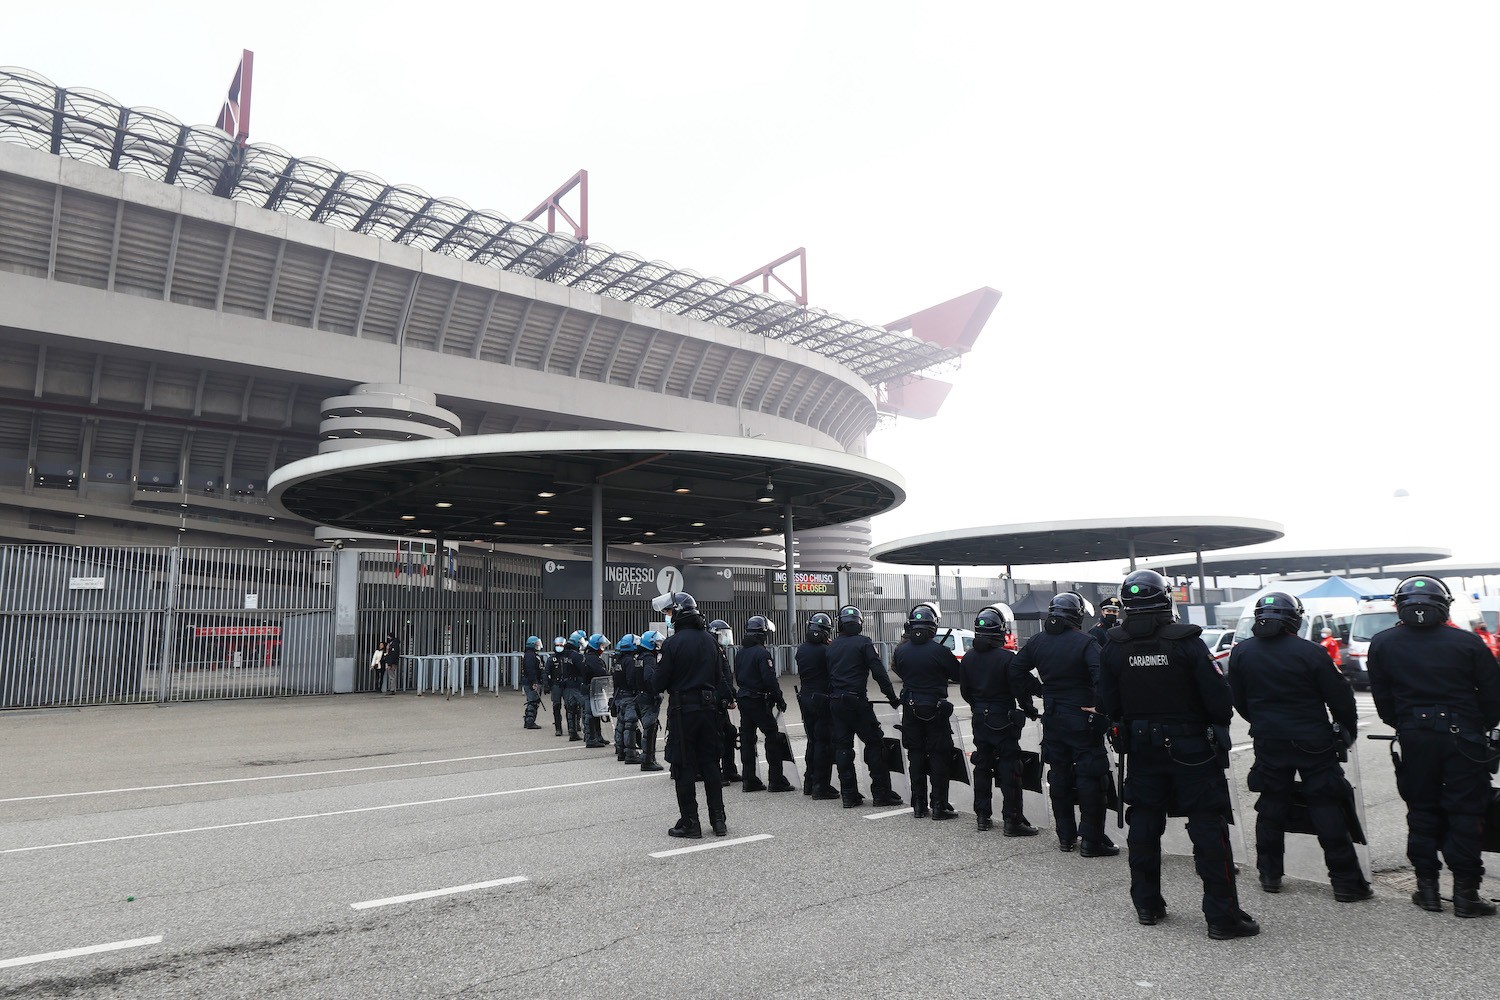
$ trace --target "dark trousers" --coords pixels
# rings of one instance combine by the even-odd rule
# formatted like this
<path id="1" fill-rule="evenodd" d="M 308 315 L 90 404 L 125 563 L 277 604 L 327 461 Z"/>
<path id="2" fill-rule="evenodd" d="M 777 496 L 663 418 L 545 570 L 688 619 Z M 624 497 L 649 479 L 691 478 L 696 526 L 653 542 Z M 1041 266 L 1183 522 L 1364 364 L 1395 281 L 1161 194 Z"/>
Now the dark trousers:
<path id="1" fill-rule="evenodd" d="M 564 698 L 562 684 L 552 684 L 550 690 L 551 702 L 554 725 L 556 732 L 560 734 L 562 730 L 562 717 Z"/>
<path id="2" fill-rule="evenodd" d="M 1322 848 L 1331 883 L 1337 887 L 1361 887 L 1365 883 L 1346 820 L 1344 802 L 1352 800 L 1353 793 L 1340 766 L 1335 748 L 1329 746 L 1311 754 L 1299 749 L 1299 744 L 1286 740 L 1255 739 L 1254 744 L 1256 760 L 1249 776 L 1248 789 L 1261 793 L 1257 802 L 1256 840 L 1257 868 L 1262 876 L 1278 878 L 1283 875 L 1285 828 L 1292 805 L 1293 782 L 1299 774 L 1310 820 Z"/>
<path id="3" fill-rule="evenodd" d="M 890 772 L 885 769 L 883 757 L 883 731 L 866 694 L 861 693 L 846 695 L 835 695 L 830 699 L 832 737 L 842 793 L 847 796 L 858 794 L 858 781 L 855 769 L 854 738 L 858 736 L 863 745 L 863 758 L 869 772 L 872 791 L 877 794 L 891 792 Z"/>
<path id="4" fill-rule="evenodd" d="M 699 818 L 694 779 L 701 773 L 709 817 L 724 817 L 723 788 L 719 780 L 721 741 L 715 710 L 705 708 L 689 708 L 673 705 L 668 708 L 674 748 L 673 774 L 681 818 L 697 822 Z"/>
<path id="5" fill-rule="evenodd" d="M 833 763 L 832 726 L 829 696 L 825 693 L 802 691 L 798 696 L 807 744 L 805 761 L 806 773 L 814 789 L 831 786 Z"/>
<path id="6" fill-rule="evenodd" d="M 523 714 L 523 723 L 527 726 L 535 725 L 536 719 L 541 701 L 539 686 L 528 684 L 525 687 L 525 706 Z"/>
<path id="7" fill-rule="evenodd" d="M 747 781 L 756 775 L 758 734 L 765 734 L 769 751 L 771 736 L 779 731 L 768 702 L 765 698 L 747 698 L 738 701 L 741 720 L 740 736 L 740 759 L 742 776 Z M 785 783 L 784 762 L 772 759 L 767 752 L 768 780 L 773 786 Z"/>
<path id="8" fill-rule="evenodd" d="M 569 737 L 581 737 L 582 720 L 586 698 L 580 687 L 573 685 L 564 685 L 564 695 Z"/>
<path id="9" fill-rule="evenodd" d="M 1049 795 L 1053 806 L 1059 842 L 1068 842 L 1080 836 L 1085 840 L 1100 841 L 1105 839 L 1104 819 L 1106 807 L 1104 785 L 1109 779 L 1109 765 L 1104 746 L 1104 718 L 1072 706 L 1051 705 L 1043 718 L 1042 760 L 1048 764 Z"/>
<path id="10" fill-rule="evenodd" d="M 736 760 L 740 736 L 739 730 L 735 725 L 727 708 L 720 706 L 717 722 L 720 734 L 720 754 L 721 772 L 725 780 L 738 780 Z"/>
<path id="11" fill-rule="evenodd" d="M 952 705 L 918 705 L 904 703 L 902 709 L 902 745 L 907 749 L 912 803 L 917 808 L 928 796 L 928 782 L 931 782 L 930 803 L 934 811 L 948 804 L 949 762 L 954 745 L 949 719 L 952 713 Z"/>
<path id="12" fill-rule="evenodd" d="M 1154 766 L 1133 752 L 1125 788 L 1129 828 L 1127 837 L 1132 901 L 1139 911 L 1165 906 L 1161 893 L 1161 842 L 1169 813 L 1187 816 L 1187 831 L 1192 842 L 1195 866 L 1203 885 L 1202 911 L 1210 924 L 1230 924 L 1240 917 L 1232 847 L 1228 838 L 1229 792 L 1223 769 L 1211 762 L 1198 768 L 1170 764 Z"/>
<path id="13" fill-rule="evenodd" d="M 1436 878 L 1440 871 L 1439 850 L 1456 880 L 1481 881 L 1484 873 L 1481 851 L 1485 813 L 1490 799 L 1490 782 L 1485 745 L 1447 732 L 1403 727 L 1398 731 L 1403 762 L 1397 777 L 1397 789 L 1407 805 L 1408 838 L 1406 851 L 1418 878 Z"/>
<path id="14" fill-rule="evenodd" d="M 1017 821 L 1023 818 L 1022 762 L 1019 744 L 1020 726 L 1012 723 L 1009 714 L 998 708 L 991 710 L 975 705 L 973 722 L 975 749 L 970 758 L 973 766 L 973 790 L 975 814 L 981 817 L 992 817 L 992 787 L 999 786 L 1002 797 L 1002 818 L 1006 821 Z"/>

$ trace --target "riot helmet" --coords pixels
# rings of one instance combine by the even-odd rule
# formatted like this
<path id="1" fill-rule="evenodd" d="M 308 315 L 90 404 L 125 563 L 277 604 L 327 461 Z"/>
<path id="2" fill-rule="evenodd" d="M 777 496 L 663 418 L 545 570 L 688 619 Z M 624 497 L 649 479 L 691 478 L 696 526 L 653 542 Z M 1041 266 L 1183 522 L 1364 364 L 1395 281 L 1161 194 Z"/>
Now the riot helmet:
<path id="1" fill-rule="evenodd" d="M 587 634 L 584 630 L 578 629 L 571 633 L 566 644 L 575 649 L 581 649 L 586 642 Z"/>
<path id="2" fill-rule="evenodd" d="M 685 592 L 673 592 L 659 595 L 652 602 L 652 609 L 663 614 L 671 621 L 674 628 L 702 628 L 704 619 L 692 595 Z"/>
<path id="3" fill-rule="evenodd" d="M 998 604 L 982 608 L 972 624 L 975 632 L 975 648 L 983 650 L 993 649 L 1004 644 L 1006 636 L 1012 632 L 1014 627 L 1014 614 L 1007 604 Z"/>
<path id="4" fill-rule="evenodd" d="M 1432 576 L 1418 575 L 1402 579 L 1394 591 L 1394 601 L 1399 620 L 1406 625 L 1421 628 L 1436 626 L 1448 622 L 1452 597 L 1451 593 L 1442 581 Z"/>
<path id="5" fill-rule="evenodd" d="M 1138 570 L 1129 574 L 1122 583 L 1120 596 L 1125 616 L 1123 627 L 1132 637 L 1143 638 L 1152 634 L 1160 624 L 1171 623 L 1173 603 L 1166 579 L 1161 574 L 1151 570 Z"/>
<path id="6" fill-rule="evenodd" d="M 820 612 L 812 615 L 808 620 L 806 627 L 806 635 L 807 641 L 817 643 L 826 643 L 831 641 L 834 625 L 832 619 L 825 613 Z"/>
<path id="7" fill-rule="evenodd" d="M 540 638 L 534 635 L 528 637 L 526 641 L 526 649 L 532 651 L 540 650 L 542 646 Z"/>
<path id="8" fill-rule="evenodd" d="M 769 635 L 773 635 L 776 631 L 774 623 L 765 616 L 756 614 L 748 619 L 745 626 L 745 638 L 748 643 L 763 643 L 767 641 Z"/>
<path id="9" fill-rule="evenodd" d="M 715 619 L 707 625 L 708 630 L 715 633 L 721 646 L 727 647 L 733 644 L 733 635 L 731 626 L 725 621 L 721 619 Z"/>
<path id="10" fill-rule="evenodd" d="M 640 636 L 640 648 L 649 651 L 655 651 L 660 648 L 663 638 L 661 633 L 655 630 L 650 630 Z"/>
<path id="11" fill-rule="evenodd" d="M 640 643 L 639 637 L 633 633 L 625 633 L 621 638 L 616 645 L 617 651 L 621 653 L 628 653 L 637 651 Z"/>
<path id="12" fill-rule="evenodd" d="M 838 632 L 845 635 L 854 635 L 862 632 L 864 625 L 864 617 L 862 612 L 858 607 L 850 605 L 840 608 L 838 615 Z"/>
<path id="13" fill-rule="evenodd" d="M 590 650 L 597 652 L 602 652 L 609 648 L 611 642 L 608 637 L 600 633 L 594 633 L 588 637 L 587 643 Z"/>
<path id="14" fill-rule="evenodd" d="M 1259 638 L 1272 638 L 1285 633 L 1295 634 L 1299 629 L 1304 615 L 1303 605 L 1297 597 L 1281 592 L 1272 592 L 1258 599 L 1253 608 L 1254 621 L 1251 634 Z"/>
<path id="15" fill-rule="evenodd" d="M 1073 629 L 1081 628 L 1087 602 L 1078 594 L 1071 592 L 1063 592 L 1054 596 L 1049 604 L 1044 627 L 1047 632 L 1057 634 Z"/>
<path id="16" fill-rule="evenodd" d="M 932 634 L 936 633 L 939 617 L 937 610 L 930 604 L 922 603 L 915 606 L 910 610 L 906 624 L 906 628 L 909 633 L 924 631 Z"/>
<path id="17" fill-rule="evenodd" d="M 556 636 L 553 641 L 553 648 L 555 653 L 561 653 L 566 647 L 566 640 L 561 636 Z"/>

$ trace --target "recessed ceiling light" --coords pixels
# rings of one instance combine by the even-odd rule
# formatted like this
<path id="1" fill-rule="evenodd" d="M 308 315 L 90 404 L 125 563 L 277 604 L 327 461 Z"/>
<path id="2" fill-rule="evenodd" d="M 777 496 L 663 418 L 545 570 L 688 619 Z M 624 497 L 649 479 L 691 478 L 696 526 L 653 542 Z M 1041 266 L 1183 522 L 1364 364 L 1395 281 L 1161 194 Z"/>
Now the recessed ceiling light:
<path id="1" fill-rule="evenodd" d="M 541 498 L 551 498 L 557 495 L 552 491 L 542 491 L 538 492 L 537 496 Z"/>
<path id="2" fill-rule="evenodd" d="M 583 532 L 587 530 L 585 527 L 579 526 L 575 526 L 572 530 L 575 532 Z"/>
<path id="3" fill-rule="evenodd" d="M 618 521 L 623 522 L 629 522 L 633 520 L 633 517 L 626 515 L 622 515 L 617 518 Z"/>
<path id="4" fill-rule="evenodd" d="M 434 505 L 438 508 L 450 508 L 454 505 L 450 502 L 438 502 Z"/>
<path id="5" fill-rule="evenodd" d="M 550 515 L 550 510 L 541 509 L 535 510 L 535 514 L 542 516 Z"/>
<path id="6" fill-rule="evenodd" d="M 419 529 L 419 533 L 428 534 L 432 533 L 432 529 L 428 528 Z"/>
<path id="7" fill-rule="evenodd" d="M 542 547 L 553 547 L 553 543 L 543 543 Z"/>
<path id="8" fill-rule="evenodd" d="M 632 541 L 630 545 L 637 546 L 644 544 L 642 542 L 637 540 L 638 541 Z"/>
<path id="9" fill-rule="evenodd" d="M 653 537 L 657 534 L 653 531 L 647 531 L 643 533 L 645 537 Z"/>
<path id="10" fill-rule="evenodd" d="M 400 519 L 404 521 L 410 521 L 415 520 L 415 515 L 406 514 L 408 515 L 401 515 Z"/>
<path id="11" fill-rule="evenodd" d="M 269 516 L 269 520 L 274 521 L 276 520 L 275 516 Z"/>
<path id="12" fill-rule="evenodd" d="M 507 522 L 502 520 L 493 521 L 493 525 L 500 527 L 506 526 Z"/>
<path id="13" fill-rule="evenodd" d="M 699 521 L 697 522 L 692 522 L 691 526 L 696 527 L 704 527 L 706 523 Z"/>

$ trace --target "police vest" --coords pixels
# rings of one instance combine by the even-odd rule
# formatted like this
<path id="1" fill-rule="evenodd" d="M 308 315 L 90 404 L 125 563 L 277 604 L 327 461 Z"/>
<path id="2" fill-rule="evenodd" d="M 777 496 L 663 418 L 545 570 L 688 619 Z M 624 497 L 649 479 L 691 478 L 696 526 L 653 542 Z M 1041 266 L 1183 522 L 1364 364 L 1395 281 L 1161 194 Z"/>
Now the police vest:
<path id="1" fill-rule="evenodd" d="M 1122 638 L 1114 634 L 1124 632 L 1123 628 L 1112 629 L 1110 638 L 1117 646 L 1116 653 L 1122 661 L 1119 685 L 1122 708 L 1126 719 L 1157 719 L 1206 720 L 1208 716 L 1192 673 L 1192 659 L 1182 647 L 1181 639 L 1197 636 L 1201 631 L 1195 626 L 1175 624 L 1163 627 L 1148 638 Z M 1182 630 L 1191 630 L 1188 636 L 1181 635 Z"/>

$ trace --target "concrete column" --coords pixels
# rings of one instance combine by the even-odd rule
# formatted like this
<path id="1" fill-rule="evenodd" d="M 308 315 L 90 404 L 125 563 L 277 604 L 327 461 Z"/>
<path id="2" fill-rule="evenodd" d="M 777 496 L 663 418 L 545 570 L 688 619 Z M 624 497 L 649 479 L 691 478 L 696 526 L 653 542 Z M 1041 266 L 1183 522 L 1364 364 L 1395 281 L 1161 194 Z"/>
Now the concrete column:
<path id="1" fill-rule="evenodd" d="M 1129 566 L 1132 573 L 1136 570 L 1136 548 L 1134 540 L 1130 539 L 1128 543 Z"/>
<path id="2" fill-rule="evenodd" d="M 1206 594 L 1207 590 L 1205 569 L 1203 559 L 1202 550 L 1200 546 L 1196 551 L 1198 577 L 1200 589 L 1199 601 L 1206 609 Z"/>
<path id="3" fill-rule="evenodd" d="M 359 552 L 353 549 L 333 549 L 331 570 L 334 611 L 334 657 L 332 667 L 332 689 L 334 693 L 349 693 L 354 691 L 356 671 L 359 667 L 359 637 L 357 633 L 358 612 Z"/>
<path id="4" fill-rule="evenodd" d="M 786 642 L 793 642 L 797 632 L 795 581 L 794 530 L 794 504 L 789 501 L 784 507 L 784 547 L 787 587 L 787 599 L 786 603 L 787 617 Z"/>
<path id="5" fill-rule="evenodd" d="M 605 568 L 606 550 L 603 529 L 603 512 L 602 485 L 596 482 L 592 488 L 592 621 L 592 632 L 603 633 L 604 572 Z"/>

